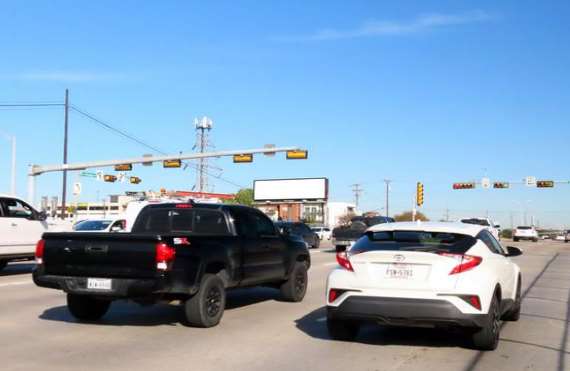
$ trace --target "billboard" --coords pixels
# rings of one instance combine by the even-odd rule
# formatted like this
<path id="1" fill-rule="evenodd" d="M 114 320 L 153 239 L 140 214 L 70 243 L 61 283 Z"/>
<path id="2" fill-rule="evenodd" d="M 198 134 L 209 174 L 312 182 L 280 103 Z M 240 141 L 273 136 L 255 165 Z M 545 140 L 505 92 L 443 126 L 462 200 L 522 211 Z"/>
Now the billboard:
<path id="1" fill-rule="evenodd" d="M 323 200 L 328 200 L 328 178 L 297 178 L 295 179 L 277 179 L 255 180 L 253 185 L 254 191 L 254 201 L 260 201 L 298 200 L 312 200 L 316 199 Z"/>

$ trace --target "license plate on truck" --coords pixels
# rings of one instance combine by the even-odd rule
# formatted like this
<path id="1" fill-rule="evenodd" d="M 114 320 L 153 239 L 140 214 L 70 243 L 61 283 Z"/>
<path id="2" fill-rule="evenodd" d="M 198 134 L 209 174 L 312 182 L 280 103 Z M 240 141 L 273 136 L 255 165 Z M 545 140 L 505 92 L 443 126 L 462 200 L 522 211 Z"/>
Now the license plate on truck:
<path id="1" fill-rule="evenodd" d="M 111 290 L 112 286 L 112 280 L 110 279 L 89 278 L 88 278 L 87 283 L 87 289 L 104 290 Z"/>

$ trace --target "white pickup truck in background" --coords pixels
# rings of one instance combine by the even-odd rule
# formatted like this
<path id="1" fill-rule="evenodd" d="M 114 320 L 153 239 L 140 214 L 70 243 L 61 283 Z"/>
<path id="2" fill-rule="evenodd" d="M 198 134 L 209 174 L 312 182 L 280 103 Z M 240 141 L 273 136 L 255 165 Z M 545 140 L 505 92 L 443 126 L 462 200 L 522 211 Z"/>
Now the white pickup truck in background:
<path id="1" fill-rule="evenodd" d="M 40 240 L 43 233 L 48 231 L 66 231 L 71 230 L 71 223 L 62 223 L 48 222 L 45 213 L 37 211 L 31 206 L 22 200 L 16 197 L 4 195 L 0 195 L 0 270 L 6 267 L 9 261 L 18 260 L 30 260 L 34 258 L 36 243 Z"/>

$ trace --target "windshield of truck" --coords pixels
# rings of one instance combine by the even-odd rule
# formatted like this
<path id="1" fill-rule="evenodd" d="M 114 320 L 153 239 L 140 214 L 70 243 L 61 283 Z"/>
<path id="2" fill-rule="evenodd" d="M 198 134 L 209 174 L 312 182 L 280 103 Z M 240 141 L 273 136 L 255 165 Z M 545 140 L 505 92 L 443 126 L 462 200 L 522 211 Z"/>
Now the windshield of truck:
<path id="1" fill-rule="evenodd" d="M 476 239 L 472 236 L 454 233 L 421 231 L 383 231 L 379 232 L 368 232 L 363 236 L 350 248 L 350 255 L 373 251 L 410 251 L 433 252 L 444 252 L 462 254 L 468 250 L 476 243 Z"/>
<path id="2" fill-rule="evenodd" d="M 142 212 L 135 222 L 132 231 L 136 233 L 157 233 L 161 234 L 170 233 L 189 233 L 199 235 L 224 235 L 231 234 L 223 213 L 217 210 L 203 209 L 196 208 L 180 209 L 177 208 L 171 209 L 150 208 Z"/>
<path id="3" fill-rule="evenodd" d="M 74 228 L 75 231 L 99 231 L 104 230 L 113 222 L 110 220 L 86 220 L 88 221 L 83 221 L 77 224 Z"/>

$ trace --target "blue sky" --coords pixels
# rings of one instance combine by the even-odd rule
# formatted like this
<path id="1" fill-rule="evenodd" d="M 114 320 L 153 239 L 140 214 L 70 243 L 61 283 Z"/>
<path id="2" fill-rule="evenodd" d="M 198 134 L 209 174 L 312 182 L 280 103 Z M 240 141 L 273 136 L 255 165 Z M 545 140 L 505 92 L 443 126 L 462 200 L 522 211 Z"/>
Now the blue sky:
<path id="1" fill-rule="evenodd" d="M 516 184 L 509 190 L 451 191 L 453 181 L 479 180 L 484 174 L 495 180 L 519 181 L 525 176 L 568 181 L 570 95 L 570 27 L 567 21 L 570 5 L 567 1 L 515 1 L 314 1 L 262 2 L 256 1 L 180 2 L 102 1 L 94 2 L 54 1 L 5 2 L 0 17 L 0 102 L 62 101 L 65 87 L 70 89 L 71 103 L 167 152 L 191 151 L 194 140 L 192 118 L 206 114 L 214 120 L 212 139 L 218 149 L 253 148 L 267 143 L 304 146 L 310 150 L 310 161 L 286 161 L 280 156 L 273 158 L 258 157 L 253 164 L 236 166 L 228 159 L 217 160 L 225 178 L 239 185 L 250 186 L 253 179 L 324 176 L 330 178 L 332 199 L 351 201 L 351 183 L 361 183 L 364 190 L 362 201 L 363 209 L 380 209 L 384 204 L 383 178 L 392 178 L 391 211 L 409 210 L 416 181 L 424 181 L 426 191 L 425 213 L 438 220 L 448 207 L 452 218 L 489 214 L 509 226 L 511 212 L 517 225 L 525 208 L 544 225 L 570 226 L 569 204 L 570 184 L 561 184 L 553 189 L 530 189 Z M 0 111 L 0 132 L 18 136 L 18 193 L 26 195 L 26 164 L 61 162 L 63 114 L 60 108 Z M 70 118 L 70 162 L 137 156 L 149 150 L 113 134 L 73 112 Z M 194 171 L 138 167 L 134 173 L 142 177 L 144 188 L 190 189 L 196 180 Z M 93 200 L 99 195 L 141 188 L 135 186 L 99 183 L 83 178 L 84 200 Z M 9 191 L 9 142 L 0 137 L 0 191 Z M 39 177 L 39 196 L 60 194 L 60 174 Z M 216 192 L 235 192 L 237 186 L 221 181 L 214 181 Z"/>

